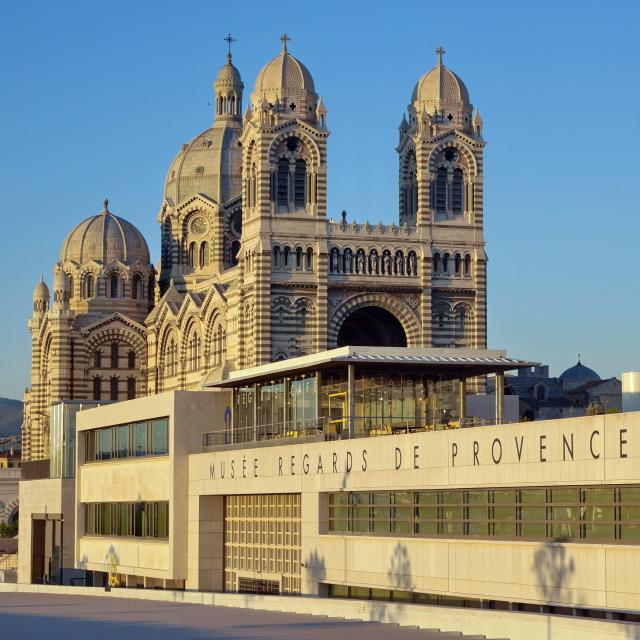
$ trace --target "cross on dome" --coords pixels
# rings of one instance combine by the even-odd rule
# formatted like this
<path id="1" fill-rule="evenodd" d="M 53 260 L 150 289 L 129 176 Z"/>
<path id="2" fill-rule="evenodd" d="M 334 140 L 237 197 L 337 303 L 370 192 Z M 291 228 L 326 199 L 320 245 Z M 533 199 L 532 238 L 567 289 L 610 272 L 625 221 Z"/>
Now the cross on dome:
<path id="1" fill-rule="evenodd" d="M 438 56 L 438 64 L 442 66 L 442 58 L 443 56 L 446 52 L 442 46 L 439 46 L 435 51 Z"/>
<path id="2" fill-rule="evenodd" d="M 283 44 L 283 52 L 287 53 L 287 42 L 291 40 L 291 38 L 284 32 L 280 38 Z"/>
<path id="3" fill-rule="evenodd" d="M 226 41 L 228 45 L 228 52 L 227 56 L 230 61 L 231 58 L 231 44 L 237 40 L 231 36 L 230 32 L 224 39 L 224 41 Z"/>
<path id="4" fill-rule="evenodd" d="M 107 213 L 109 212 L 108 207 L 109 202 L 108 198 L 105 197 L 104 201 L 103 202 L 104 206 L 103 213 Z"/>

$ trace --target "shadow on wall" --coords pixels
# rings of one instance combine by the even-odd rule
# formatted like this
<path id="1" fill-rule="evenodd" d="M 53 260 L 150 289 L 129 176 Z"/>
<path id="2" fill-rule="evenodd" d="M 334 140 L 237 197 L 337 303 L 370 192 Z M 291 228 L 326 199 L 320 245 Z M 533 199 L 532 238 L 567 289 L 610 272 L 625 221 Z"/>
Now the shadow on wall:
<path id="1" fill-rule="evenodd" d="M 306 575 L 306 579 L 317 584 L 323 582 L 326 578 L 326 566 L 324 558 L 320 556 L 315 548 L 305 559 L 303 564 Z"/>
<path id="2" fill-rule="evenodd" d="M 391 557 L 387 574 L 388 582 L 393 590 L 404 591 L 410 591 L 414 588 L 412 577 L 412 571 L 411 562 L 408 550 L 404 543 L 398 542 L 395 547 Z M 371 619 L 380 622 L 397 622 L 393 618 L 393 614 L 385 604 L 386 603 L 373 601 L 371 609 Z"/>

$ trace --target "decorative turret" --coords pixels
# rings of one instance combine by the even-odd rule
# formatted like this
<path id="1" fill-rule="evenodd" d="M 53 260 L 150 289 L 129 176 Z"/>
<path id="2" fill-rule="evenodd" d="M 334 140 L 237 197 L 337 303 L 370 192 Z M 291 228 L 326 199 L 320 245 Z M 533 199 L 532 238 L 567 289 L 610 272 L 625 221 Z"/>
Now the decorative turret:
<path id="1" fill-rule="evenodd" d="M 482 140 L 482 135 L 483 121 L 479 113 L 479 109 L 476 109 L 472 122 L 472 126 L 474 135 L 477 139 Z"/>
<path id="2" fill-rule="evenodd" d="M 70 293 L 69 278 L 63 269 L 61 264 L 59 262 L 55 268 L 53 283 L 54 295 L 53 311 L 69 311 L 69 301 Z"/>
<path id="3" fill-rule="evenodd" d="M 33 315 L 34 319 L 42 320 L 49 308 L 50 294 L 48 287 L 44 281 L 43 276 L 41 276 L 41 279 L 36 286 L 33 295 Z"/>
<path id="4" fill-rule="evenodd" d="M 216 109 L 215 122 L 222 122 L 232 120 L 240 122 L 242 117 L 242 94 L 244 86 L 241 79 L 240 73 L 236 67 L 232 64 L 231 43 L 235 41 L 230 34 L 224 39 L 228 44 L 227 62 L 220 70 L 214 83 L 214 91 L 216 103 Z"/>
<path id="5" fill-rule="evenodd" d="M 318 103 L 316 111 L 316 115 L 320 128 L 326 128 L 326 118 L 327 110 L 322 98 L 320 96 Z"/>

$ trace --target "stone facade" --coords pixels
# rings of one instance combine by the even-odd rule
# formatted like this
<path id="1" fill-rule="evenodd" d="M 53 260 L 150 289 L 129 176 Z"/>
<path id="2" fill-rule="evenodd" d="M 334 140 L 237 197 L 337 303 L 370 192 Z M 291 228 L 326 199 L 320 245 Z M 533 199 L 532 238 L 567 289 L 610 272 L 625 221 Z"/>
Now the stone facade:
<path id="1" fill-rule="evenodd" d="M 235 370 L 345 345 L 486 348 L 486 262 L 483 233 L 483 156 L 482 119 L 473 110 L 465 84 L 443 64 L 440 49 L 436 66 L 418 81 L 399 131 L 399 224 L 386 225 L 327 218 L 327 110 L 308 69 L 287 51 L 287 36 L 283 36 L 283 50 L 262 68 L 243 114 L 243 82 L 229 55 L 216 80 L 214 125 L 184 144 L 169 169 L 158 219 L 161 230 L 161 259 L 158 271 L 150 263 L 146 242 L 134 227 L 108 210 L 83 222 L 68 235 L 55 271 L 53 308 L 49 309 L 49 290 L 43 281 L 36 288 L 30 328 L 32 339 L 32 380 L 25 396 L 24 459 L 47 458 L 49 405 L 63 399 L 125 399 L 172 390 L 197 390 Z"/>

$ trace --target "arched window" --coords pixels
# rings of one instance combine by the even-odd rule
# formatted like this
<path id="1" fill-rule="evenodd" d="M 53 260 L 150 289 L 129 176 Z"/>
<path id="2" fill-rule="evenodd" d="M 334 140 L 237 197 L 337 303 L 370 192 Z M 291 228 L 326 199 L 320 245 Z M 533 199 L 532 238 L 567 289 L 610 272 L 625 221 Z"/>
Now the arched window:
<path id="1" fill-rule="evenodd" d="M 196 246 L 195 242 L 191 242 L 188 247 L 188 251 L 187 262 L 189 268 L 194 268 L 195 264 L 194 259 L 195 261 L 195 246 Z"/>
<path id="2" fill-rule="evenodd" d="M 467 253 L 464 258 L 464 274 L 467 278 L 471 276 L 471 256 Z"/>
<path id="3" fill-rule="evenodd" d="M 113 370 L 119 368 L 119 348 L 118 343 L 112 343 L 110 351 L 110 366 Z"/>
<path id="4" fill-rule="evenodd" d="M 213 361 L 216 366 L 224 363 L 226 356 L 226 333 L 221 324 L 218 324 L 214 329 L 212 336 L 213 344 Z"/>
<path id="5" fill-rule="evenodd" d="M 94 376 L 93 381 L 93 400 L 101 400 L 101 386 L 102 380 L 101 376 Z"/>
<path id="6" fill-rule="evenodd" d="M 440 253 L 436 252 L 434 255 L 433 262 L 433 272 L 435 273 L 439 273 L 441 268 L 441 260 Z"/>
<path id="7" fill-rule="evenodd" d="M 273 249 L 273 266 L 277 269 L 280 265 L 280 247 L 276 245 Z"/>
<path id="8" fill-rule="evenodd" d="M 452 188 L 451 203 L 452 213 L 455 215 L 461 215 L 464 210 L 464 200 L 463 196 L 464 192 L 464 179 L 462 170 L 456 167 L 453 171 Z"/>
<path id="9" fill-rule="evenodd" d="M 301 247 L 297 247 L 296 250 L 296 268 L 301 270 L 302 266 L 302 258 L 303 254 L 302 249 Z"/>
<path id="10" fill-rule="evenodd" d="M 289 162 L 286 158 L 282 158 L 278 161 L 277 172 L 277 192 L 276 194 L 278 206 L 287 207 L 289 202 Z"/>
<path id="11" fill-rule="evenodd" d="M 73 300 L 74 294 L 74 281 L 73 277 L 69 275 L 68 277 L 69 285 L 69 298 Z"/>
<path id="12" fill-rule="evenodd" d="M 153 276 L 150 276 L 148 280 L 148 289 L 147 294 L 149 304 L 153 304 L 154 300 L 155 282 Z"/>
<path id="13" fill-rule="evenodd" d="M 463 346 L 461 347 L 469 346 L 468 325 L 469 311 L 463 304 L 456 309 L 455 338 L 456 346 Z"/>
<path id="14" fill-rule="evenodd" d="M 313 271 L 313 250 L 310 246 L 306 251 L 306 269 L 311 271 L 312 269 Z"/>
<path id="15" fill-rule="evenodd" d="M 284 251 L 284 266 L 285 268 L 289 268 L 289 263 L 290 251 L 291 251 L 289 246 L 285 246 Z"/>
<path id="16" fill-rule="evenodd" d="M 235 267 L 238 263 L 238 254 L 240 250 L 240 243 L 238 240 L 234 240 L 231 245 L 231 265 Z"/>
<path id="17" fill-rule="evenodd" d="M 127 365 L 129 369 L 134 369 L 135 367 L 135 353 L 132 349 L 128 352 L 127 359 Z"/>
<path id="18" fill-rule="evenodd" d="M 442 269 L 444 274 L 448 274 L 449 272 L 449 253 L 445 253 L 443 257 Z"/>
<path id="19" fill-rule="evenodd" d="M 200 244 L 199 257 L 199 263 L 201 268 L 208 266 L 209 262 L 209 255 L 208 244 L 205 240 Z"/>
<path id="20" fill-rule="evenodd" d="M 135 378 L 131 377 L 130 376 L 127 380 L 127 399 L 130 400 L 135 399 L 136 395 L 136 382 Z"/>
<path id="21" fill-rule="evenodd" d="M 302 159 L 298 159 L 295 164 L 294 195 L 294 202 L 297 209 L 304 208 L 306 204 L 306 180 L 307 176 L 306 171 L 306 162 Z"/>
<path id="22" fill-rule="evenodd" d="M 95 282 L 94 278 L 92 274 L 87 274 L 84 278 L 84 299 L 91 299 L 94 297 L 95 289 Z"/>
<path id="23" fill-rule="evenodd" d="M 94 352 L 93 357 L 93 364 L 94 368 L 101 368 L 102 364 L 102 353 L 100 349 L 99 349 Z"/>
<path id="24" fill-rule="evenodd" d="M 117 274 L 112 274 L 110 278 L 110 298 L 118 298 L 119 294 L 119 278 Z"/>
<path id="25" fill-rule="evenodd" d="M 462 275 L 461 274 L 461 257 L 459 253 L 455 253 L 454 263 L 455 275 L 458 276 Z"/>
<path id="26" fill-rule="evenodd" d="M 436 181 L 435 200 L 436 210 L 438 213 L 445 214 L 447 209 L 447 199 L 446 195 L 447 189 L 447 168 L 442 167 L 437 170 Z"/>
<path id="27" fill-rule="evenodd" d="M 132 291 L 131 291 L 133 299 L 142 299 L 142 279 L 140 275 L 136 273 L 132 280 Z"/>
<path id="28" fill-rule="evenodd" d="M 119 378 L 114 376 L 110 380 L 110 401 L 118 401 L 119 389 Z"/>
<path id="29" fill-rule="evenodd" d="M 166 376 L 174 376 L 177 372 L 177 347 L 173 335 L 165 345 L 164 362 L 164 371 Z"/>

